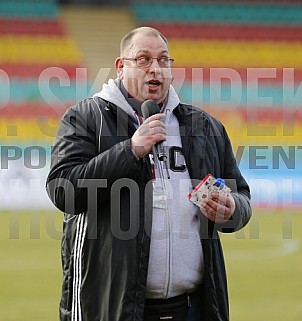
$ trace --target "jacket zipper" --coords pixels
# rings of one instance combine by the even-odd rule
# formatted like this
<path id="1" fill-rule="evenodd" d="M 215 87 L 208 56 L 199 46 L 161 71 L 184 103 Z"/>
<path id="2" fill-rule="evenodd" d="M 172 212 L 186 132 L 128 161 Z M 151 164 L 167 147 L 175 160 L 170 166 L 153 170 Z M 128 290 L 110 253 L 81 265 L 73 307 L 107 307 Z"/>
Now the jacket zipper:
<path id="1" fill-rule="evenodd" d="M 168 227 L 167 234 L 167 257 L 166 266 L 167 276 L 167 280 L 164 298 L 167 299 L 168 297 L 170 287 L 171 271 L 171 259 L 172 245 L 171 234 L 172 236 L 171 229 L 171 221 L 170 214 L 168 206 L 167 207 L 167 229 Z"/>
<path id="2" fill-rule="evenodd" d="M 166 287 L 164 290 L 164 298 L 167 299 L 169 294 L 171 279 L 171 267 L 172 247 L 172 239 L 171 241 L 172 234 L 171 217 L 168 204 L 168 195 L 167 190 L 164 179 L 164 170 L 162 170 L 163 178 L 163 189 L 165 194 L 167 198 L 167 207 L 166 211 L 167 221 L 167 254 L 166 267 L 167 275 L 166 282 Z M 166 114 L 166 118 L 165 123 L 168 124 L 169 122 L 170 117 L 171 113 L 170 109 L 165 109 Z M 165 164 L 161 164 L 159 165 L 163 165 Z"/>
<path id="3" fill-rule="evenodd" d="M 136 290 L 136 302 L 134 314 L 134 321 L 137 320 L 137 312 L 138 304 L 139 288 L 139 282 L 141 273 L 142 261 L 143 252 L 142 248 L 144 241 L 144 231 L 141 233 L 143 233 L 142 238 L 140 244 L 141 245 L 140 260 L 138 272 L 138 278 Z"/>

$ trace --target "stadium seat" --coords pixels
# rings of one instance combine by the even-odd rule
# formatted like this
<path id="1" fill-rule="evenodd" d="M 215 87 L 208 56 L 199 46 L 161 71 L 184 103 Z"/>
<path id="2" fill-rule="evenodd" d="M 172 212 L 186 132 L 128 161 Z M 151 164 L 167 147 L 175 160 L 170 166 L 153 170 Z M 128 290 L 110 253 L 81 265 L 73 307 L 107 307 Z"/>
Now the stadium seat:
<path id="1" fill-rule="evenodd" d="M 19 17 L 36 18 L 34 17 L 56 18 L 58 15 L 58 9 L 57 4 L 55 0 L 45 0 L 41 1 L 35 0 L 25 0 L 21 1 L 15 0 L 6 1 L 2 0 L 0 2 L 0 16 L 10 17 L 14 18 Z"/>

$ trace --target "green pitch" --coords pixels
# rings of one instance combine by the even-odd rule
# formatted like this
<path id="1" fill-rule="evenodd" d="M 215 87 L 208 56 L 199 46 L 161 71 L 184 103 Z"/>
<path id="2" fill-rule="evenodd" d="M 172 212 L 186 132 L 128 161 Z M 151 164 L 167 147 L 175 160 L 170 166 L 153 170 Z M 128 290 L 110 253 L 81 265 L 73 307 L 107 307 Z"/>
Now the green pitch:
<path id="1" fill-rule="evenodd" d="M 301 254 L 302 236 L 302 214 L 294 211 L 261 211 L 255 213 L 251 222 L 243 231 L 228 235 L 223 234 L 222 238 L 228 274 L 230 301 L 231 321 L 302 321 L 302 258 Z M 35 320 L 50 321 L 58 321 L 58 307 L 61 288 L 60 237 L 62 222 L 62 215 L 57 212 L 39 212 L 0 212 L 0 320 L 7 321 L 31 321 Z"/>
<path id="2" fill-rule="evenodd" d="M 231 321 L 297 321 L 302 320 L 302 258 L 301 254 L 302 238 L 302 211 L 279 210 L 275 211 L 262 210 L 255 213 L 250 223 L 243 232 L 230 235 L 222 235 L 226 263 L 227 265 L 230 299 Z"/>
<path id="3" fill-rule="evenodd" d="M 59 213 L 31 212 L 0 212 L 0 282 L 1 286 L 0 297 L 0 320 L 7 321 L 34 321 L 32 320 L 54 321 L 58 320 L 58 302 L 60 294 L 61 277 L 60 256 L 60 239 L 61 221 L 62 217 Z"/>

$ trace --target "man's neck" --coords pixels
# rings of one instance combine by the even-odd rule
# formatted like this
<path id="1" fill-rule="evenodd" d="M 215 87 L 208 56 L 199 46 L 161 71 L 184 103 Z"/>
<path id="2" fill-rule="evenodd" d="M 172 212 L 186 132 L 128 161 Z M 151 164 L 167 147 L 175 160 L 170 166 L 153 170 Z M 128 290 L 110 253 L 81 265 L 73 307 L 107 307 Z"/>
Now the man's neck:
<path id="1" fill-rule="evenodd" d="M 127 91 L 122 82 L 119 78 L 116 82 L 117 82 L 117 85 L 123 95 L 131 107 L 141 116 L 142 116 L 142 113 L 141 108 L 142 102 L 137 99 L 134 97 Z M 164 106 L 167 99 L 167 97 L 163 102 L 159 104 L 160 109 Z"/>
<path id="2" fill-rule="evenodd" d="M 118 80 L 117 83 L 117 85 L 123 95 L 131 107 L 141 116 L 142 116 L 141 107 L 142 102 L 138 100 L 131 95 L 130 94 L 125 88 L 121 80 Z"/>

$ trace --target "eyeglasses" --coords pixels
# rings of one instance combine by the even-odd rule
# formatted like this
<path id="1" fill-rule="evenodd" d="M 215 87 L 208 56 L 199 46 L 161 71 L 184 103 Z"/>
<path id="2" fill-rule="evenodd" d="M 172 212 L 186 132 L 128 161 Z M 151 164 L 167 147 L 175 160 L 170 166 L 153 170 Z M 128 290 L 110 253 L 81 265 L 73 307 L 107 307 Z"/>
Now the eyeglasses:
<path id="1" fill-rule="evenodd" d="M 172 58 L 166 57 L 164 56 L 159 58 L 155 58 L 147 56 L 142 56 L 138 58 L 123 58 L 121 59 L 126 60 L 135 61 L 138 68 L 147 68 L 151 66 L 153 62 L 154 59 L 156 59 L 158 63 L 159 66 L 164 68 L 168 68 L 172 67 L 174 59 Z"/>

